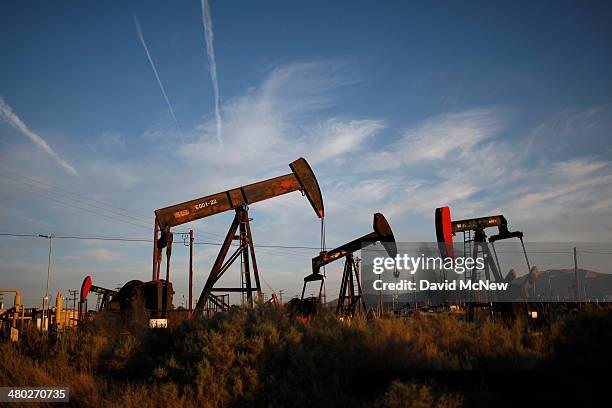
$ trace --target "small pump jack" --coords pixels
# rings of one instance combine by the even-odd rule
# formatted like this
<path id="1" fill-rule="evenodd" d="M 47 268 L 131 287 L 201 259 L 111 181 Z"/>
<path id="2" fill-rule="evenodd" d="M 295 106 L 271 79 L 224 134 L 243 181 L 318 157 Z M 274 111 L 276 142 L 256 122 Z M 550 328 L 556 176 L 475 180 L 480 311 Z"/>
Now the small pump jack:
<path id="1" fill-rule="evenodd" d="M 92 284 L 92 280 L 90 276 L 86 276 L 83 281 L 81 287 L 80 291 L 79 312 L 79 316 L 82 311 L 84 303 L 86 303 L 88 294 L 91 293 L 96 293 L 102 295 L 102 299 L 99 306 L 99 310 L 105 310 L 109 308 L 113 297 L 117 295 L 118 291 L 100 287 Z"/>
<path id="2" fill-rule="evenodd" d="M 321 267 L 341 258 L 345 258 L 344 268 L 336 311 L 336 314 L 342 317 L 351 317 L 365 311 L 365 304 L 362 297 L 361 280 L 357 261 L 353 254 L 364 246 L 378 241 L 382 243 L 389 256 L 396 257 L 397 249 L 393 233 L 385 217 L 380 213 L 375 213 L 373 220 L 373 227 L 374 231 L 332 250 L 321 252 L 319 256 L 312 259 L 312 274 L 305 277 L 301 298 L 303 303 L 307 282 L 320 281 L 319 296 L 320 299 L 325 277 L 320 272 Z"/>
<path id="3" fill-rule="evenodd" d="M 520 240 L 529 272 L 531 268 L 523 240 L 524 233 L 520 231 L 509 231 L 506 218 L 502 215 L 498 215 L 453 221 L 451 219 L 449 206 L 435 209 L 435 223 L 437 240 L 441 254 L 443 258 L 449 257 L 454 258 L 453 236 L 461 231 L 464 235 L 464 254 L 470 253 L 468 246 L 472 242 L 471 250 L 472 258 L 476 259 L 482 252 L 485 266 L 484 270 L 486 279 L 490 280 L 492 274 L 496 282 L 506 282 L 511 283 L 517 276 L 513 269 L 504 278 L 501 273 L 499 261 L 494 245 L 496 241 L 515 238 Z M 488 242 L 493 250 L 492 254 L 487 243 L 485 229 L 490 227 L 498 227 L 498 234 L 490 236 Z M 472 301 L 468 305 L 468 320 L 473 320 L 474 305 Z M 465 278 L 476 280 L 476 275 L 466 273 Z"/>

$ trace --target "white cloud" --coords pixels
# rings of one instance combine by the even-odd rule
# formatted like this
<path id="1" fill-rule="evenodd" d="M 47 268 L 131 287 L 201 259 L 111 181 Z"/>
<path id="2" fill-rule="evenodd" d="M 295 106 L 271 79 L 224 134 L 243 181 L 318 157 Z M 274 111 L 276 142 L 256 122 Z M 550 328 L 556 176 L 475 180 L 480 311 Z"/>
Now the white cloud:
<path id="1" fill-rule="evenodd" d="M 367 153 L 356 160 L 355 168 L 366 168 L 369 172 L 361 172 L 359 181 L 352 184 L 337 184 L 335 189 L 327 194 L 335 204 L 349 197 L 352 207 L 375 206 L 390 217 L 413 214 L 426 219 L 432 218 L 435 207 L 450 205 L 455 219 L 503 212 L 514 225 L 532 233 L 535 240 L 565 240 L 580 239 L 603 240 L 612 238 L 612 162 L 600 158 L 584 156 L 565 159 L 524 148 L 529 138 L 515 135 L 512 143 L 500 135 L 509 119 L 498 110 L 472 110 L 467 112 L 433 116 L 407 131 L 398 142 L 379 152 Z M 372 202 L 365 186 L 383 179 L 389 181 L 392 188 L 376 190 L 377 203 Z M 572 112 L 575 117 L 590 117 L 593 110 L 589 109 L 587 113 Z M 552 138 L 553 143 L 558 144 L 561 140 Z M 605 114 L 596 108 L 599 117 Z M 544 127 L 538 125 L 539 133 Z M 355 192 L 355 186 L 362 194 Z"/>
<path id="2" fill-rule="evenodd" d="M 92 259 L 98 261 L 103 261 L 107 262 L 109 261 L 113 261 L 117 259 L 117 253 L 104 248 L 95 248 L 93 249 L 87 250 L 83 252 L 84 257 Z"/>
<path id="3" fill-rule="evenodd" d="M 138 19 L 135 14 L 133 17 L 135 26 L 140 40 L 155 77 L 163 97 L 167 105 L 169 112 L 178 128 L 180 128 L 178 121 L 175 115 L 174 109 L 168 97 L 162 82 L 159 75 L 155 64 L 152 58 L 144 38 L 140 24 Z"/>
<path id="4" fill-rule="evenodd" d="M 220 95 L 217 77 L 217 67 L 213 41 L 214 41 L 212 18 L 208 0 L 201 0 L 202 12 L 202 16 L 205 33 L 205 38 L 207 54 L 210 67 L 210 74 L 213 87 L 215 114 L 216 138 L 221 147 L 223 146 L 221 133 L 222 127 L 222 119 L 220 111 Z"/>
<path id="5" fill-rule="evenodd" d="M 36 133 L 30 130 L 28 126 L 14 113 L 12 109 L 4 100 L 0 95 L 0 118 L 11 125 L 28 138 L 55 160 L 59 164 L 65 169 L 71 173 L 77 175 L 75 168 L 59 156 L 48 144 L 43 138 Z"/>
<path id="6" fill-rule="evenodd" d="M 310 151 L 308 155 L 312 162 L 318 162 L 349 154 L 359 149 L 366 140 L 376 135 L 377 132 L 384 128 L 382 121 L 368 119 L 364 120 L 357 120 L 345 121 L 335 118 L 329 120 L 322 124 L 313 128 L 309 132 L 311 136 L 310 140 L 306 143 L 305 150 Z"/>
<path id="7" fill-rule="evenodd" d="M 464 155 L 473 151 L 476 146 L 492 137 L 502 128 L 504 120 L 499 113 L 489 110 L 471 110 L 463 112 L 438 115 L 425 120 L 417 126 L 406 131 L 399 140 L 388 148 L 371 156 L 368 168 L 374 170 L 392 169 L 424 161 L 447 159 L 451 161 L 464 158 Z"/>
<path id="8" fill-rule="evenodd" d="M 342 76 L 337 71 L 346 64 L 340 61 L 318 61 L 284 65 L 273 69 L 261 85 L 248 90 L 245 95 L 228 101 L 223 108 L 224 114 L 224 147 L 215 144 L 215 123 L 211 120 L 199 126 L 203 135 L 194 142 L 181 146 L 178 151 L 182 157 L 194 162 L 203 162 L 210 166 L 222 166 L 226 168 L 240 168 L 252 170 L 254 166 L 261 168 L 284 165 L 300 156 L 307 156 L 312 162 L 334 158 L 357 150 L 364 141 L 384 127 L 381 121 L 370 119 L 353 120 L 336 117 L 320 120 L 315 114 L 337 103 L 343 87 L 356 82 L 355 78 Z"/>

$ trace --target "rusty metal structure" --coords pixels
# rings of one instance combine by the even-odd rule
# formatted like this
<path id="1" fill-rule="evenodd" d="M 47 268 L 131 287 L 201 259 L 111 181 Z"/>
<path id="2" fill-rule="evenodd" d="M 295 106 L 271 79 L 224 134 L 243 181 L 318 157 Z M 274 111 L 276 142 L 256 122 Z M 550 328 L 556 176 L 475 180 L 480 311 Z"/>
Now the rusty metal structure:
<path id="1" fill-rule="evenodd" d="M 318 218 L 324 218 L 323 200 L 318 182 L 310 166 L 304 158 L 300 158 L 289 164 L 291 173 L 192 200 L 156 210 L 155 217 L 152 281 L 160 281 L 162 249 L 166 247 L 166 273 L 165 282 L 169 282 L 172 239 L 171 228 L 176 226 L 224 212 L 234 210 L 235 216 L 222 244 L 213 266 L 195 307 L 195 312 L 201 312 L 211 304 L 222 310 L 229 306 L 224 297 L 212 292 L 239 292 L 246 295 L 248 305 L 253 306 L 253 292 L 261 293 L 261 289 L 250 224 L 249 205 L 299 190 L 308 199 Z M 244 286 L 219 288 L 214 285 L 234 262 L 241 257 L 244 268 Z M 239 241 L 236 250 L 225 260 L 234 240 Z M 253 273 L 254 285 L 251 279 L 251 268 Z"/>
<path id="2" fill-rule="evenodd" d="M 464 254 L 471 254 L 474 259 L 481 253 L 485 254 L 485 278 L 490 281 L 492 274 L 496 282 L 515 280 L 513 274 L 509 274 L 505 277 L 502 276 L 497 255 L 494 244 L 496 241 L 515 238 L 520 239 L 528 270 L 532 270 L 530 264 L 523 240 L 524 234 L 520 231 L 509 231 L 506 218 L 502 215 L 497 215 L 452 221 L 450 214 L 450 208 L 446 206 L 435 209 L 435 221 L 436 235 L 442 257 L 454 257 L 453 237 L 458 233 L 463 233 Z M 488 241 L 490 245 L 486 245 L 487 241 L 486 228 L 497 227 L 498 233 L 489 237 Z M 466 279 L 477 277 L 466 273 Z M 493 254 L 490 249 L 493 249 Z"/>
<path id="3" fill-rule="evenodd" d="M 129 281 L 118 290 L 107 289 L 93 284 L 90 276 L 86 276 L 83 281 L 80 292 L 79 311 L 79 316 L 87 312 L 87 298 L 90 293 L 97 293 L 100 297 L 100 301 L 97 306 L 98 311 L 103 311 L 130 313 L 132 316 L 145 317 L 154 319 L 167 318 L 168 311 L 172 308 L 173 289 L 172 284 L 157 280 L 145 282 L 138 280 L 133 280 Z"/>
<path id="4" fill-rule="evenodd" d="M 497 241 L 516 238 L 520 240 L 528 271 L 532 270 L 523 239 L 524 235 L 522 231 L 509 231 L 507 219 L 502 214 L 496 215 L 452 221 L 448 205 L 435 209 L 435 225 L 437 241 L 442 258 L 455 257 L 455 249 L 452 238 L 458 233 L 463 233 L 463 252 L 466 257 L 469 253 L 474 260 L 481 255 L 484 260 L 484 272 L 486 280 L 491 280 L 491 275 L 496 282 L 512 282 L 516 277 L 515 271 L 511 270 L 506 276 L 502 276 L 501 269 L 494 243 Z M 471 293 L 466 300 L 466 316 L 469 321 L 473 321 L 475 309 L 484 307 L 493 316 L 493 304 L 491 299 L 482 299 Z M 479 271 L 467 269 L 463 279 L 476 281 L 480 278 Z M 498 233 L 489 237 L 487 242 L 487 236 L 485 230 L 496 226 Z"/>
<path id="5" fill-rule="evenodd" d="M 14 307 L 6 310 L 0 310 L 0 333 L 5 330 L 9 333 L 9 337 L 11 341 L 18 341 L 19 330 L 23 330 L 24 308 L 21 304 L 21 295 L 19 289 L 0 289 L 0 293 L 14 293 Z"/>
<path id="6" fill-rule="evenodd" d="M 81 286 L 80 293 L 79 309 L 80 311 L 87 301 L 88 293 L 96 293 L 101 295 L 102 297 L 99 308 L 101 309 L 106 309 L 110 307 L 110 303 L 113 298 L 117 293 L 117 291 L 96 286 L 92 284 L 92 280 L 90 276 L 86 276 L 83 281 Z"/>
<path id="7" fill-rule="evenodd" d="M 365 311 L 365 304 L 362 297 L 361 280 L 357 261 L 353 254 L 367 245 L 377 242 L 381 242 L 389 256 L 395 257 L 397 253 L 397 248 L 394 235 L 389 224 L 382 213 L 375 213 L 373 219 L 373 232 L 363 236 L 329 251 L 324 251 L 312 259 L 312 274 L 305 277 L 301 298 L 303 302 L 307 283 L 320 281 L 319 296 L 322 290 L 325 277 L 320 271 L 322 267 L 344 257 L 345 261 L 336 311 L 339 316 L 350 317 Z"/>

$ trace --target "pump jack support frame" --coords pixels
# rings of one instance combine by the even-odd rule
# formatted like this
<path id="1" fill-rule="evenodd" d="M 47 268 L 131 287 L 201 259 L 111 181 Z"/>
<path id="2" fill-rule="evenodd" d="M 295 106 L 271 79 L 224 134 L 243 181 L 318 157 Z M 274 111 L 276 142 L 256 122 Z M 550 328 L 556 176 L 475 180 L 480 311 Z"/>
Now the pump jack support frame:
<path id="1" fill-rule="evenodd" d="M 236 213 L 233 221 L 227 233 L 195 308 L 196 312 L 203 312 L 208 299 L 217 306 L 223 309 L 227 308 L 225 302 L 220 301 L 218 297 L 213 294 L 213 292 L 233 292 L 246 293 L 248 306 L 253 307 L 253 292 L 257 292 L 261 297 L 261 287 L 251 231 L 248 213 L 248 206 L 244 205 L 235 209 Z M 214 285 L 229 268 L 240 256 L 242 256 L 244 269 L 244 279 L 245 287 L 233 288 L 215 288 Z M 226 258 L 233 240 L 239 240 L 239 245 L 226 261 Z M 251 279 L 251 266 L 255 280 L 255 287 L 253 287 Z"/>
<path id="2" fill-rule="evenodd" d="M 336 310 L 336 314 L 339 316 L 353 316 L 365 312 L 366 308 L 362 296 L 362 290 L 358 265 L 358 261 L 354 258 L 352 252 L 346 256 L 339 297 Z"/>

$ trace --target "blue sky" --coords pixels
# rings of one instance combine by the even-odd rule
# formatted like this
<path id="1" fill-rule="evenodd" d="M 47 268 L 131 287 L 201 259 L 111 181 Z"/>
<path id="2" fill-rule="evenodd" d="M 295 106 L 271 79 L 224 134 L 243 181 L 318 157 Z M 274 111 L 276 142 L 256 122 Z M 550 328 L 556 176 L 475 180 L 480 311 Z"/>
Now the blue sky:
<path id="1" fill-rule="evenodd" d="M 506 2 L 230 2 L 211 2 L 222 124 L 222 148 L 217 141 L 213 95 L 200 2 L 2 2 L 0 16 L 0 93 L 4 113 L 0 116 L 0 231 L 139 237 L 150 237 L 154 209 L 288 172 L 288 163 L 303 155 L 310 162 L 322 187 L 327 210 L 327 242 L 336 245 L 370 231 L 372 212 L 385 212 L 400 241 L 434 240 L 433 208 L 448 204 L 457 218 L 501 212 L 532 241 L 612 241 L 612 210 L 612 27 L 612 8 L 605 2 Z M 98 285 L 112 287 L 131 279 L 149 278 L 151 249 L 148 244 L 55 240 L 53 291 L 77 288 L 84 275 L 90 274 Z M 252 206 L 255 242 L 318 246 L 319 225 L 307 202 L 298 193 Z M 0 237 L 0 286 L 20 287 L 27 303 L 40 303 L 46 274 L 47 241 Z M 267 293 L 274 289 L 297 294 L 315 251 L 295 250 L 290 254 L 263 248 L 258 255 Z M 177 229 L 195 228 L 197 240 L 219 241 L 232 215 L 224 214 Z M 196 248 L 196 293 L 200 290 L 217 248 L 203 245 Z M 174 250 L 173 273 L 179 303 L 186 286 L 186 248 Z M 179 125 L 174 122 L 137 32 L 133 16 L 139 20 L 143 36 Z M 342 265 L 330 267 L 330 292 L 335 293 Z M 133 218 L 117 216 L 107 204 L 130 210 Z M 43 182 L 76 194 L 69 197 L 37 182 Z M 227 282 L 237 280 L 235 270 Z"/>

